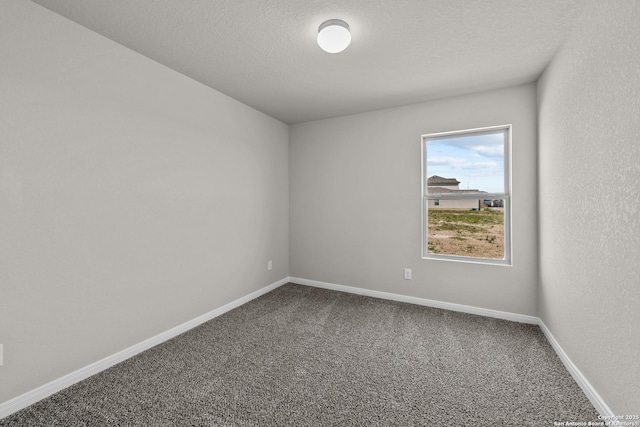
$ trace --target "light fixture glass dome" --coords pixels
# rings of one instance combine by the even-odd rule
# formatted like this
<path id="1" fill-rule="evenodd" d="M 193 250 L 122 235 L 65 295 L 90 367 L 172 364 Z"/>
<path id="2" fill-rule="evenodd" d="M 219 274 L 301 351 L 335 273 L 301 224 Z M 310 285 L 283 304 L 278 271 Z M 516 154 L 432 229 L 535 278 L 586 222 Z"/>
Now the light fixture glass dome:
<path id="1" fill-rule="evenodd" d="M 319 26 L 317 39 L 318 45 L 324 50 L 329 53 L 337 53 L 341 52 L 347 48 L 351 41 L 351 37 L 349 25 L 344 21 L 337 19 L 332 19 L 326 21 Z"/>

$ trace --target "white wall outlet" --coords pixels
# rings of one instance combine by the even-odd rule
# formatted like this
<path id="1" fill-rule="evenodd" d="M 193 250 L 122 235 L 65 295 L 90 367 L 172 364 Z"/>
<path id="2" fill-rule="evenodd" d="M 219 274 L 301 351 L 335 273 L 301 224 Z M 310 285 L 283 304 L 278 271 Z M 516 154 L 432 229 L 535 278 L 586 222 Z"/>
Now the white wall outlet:
<path id="1" fill-rule="evenodd" d="M 404 279 L 409 280 L 413 279 L 412 278 L 412 269 L 406 268 L 404 270 Z"/>
<path id="2" fill-rule="evenodd" d="M 273 268 L 273 264 L 272 260 L 269 260 L 267 264 L 267 268 L 270 272 Z"/>
<path id="3" fill-rule="evenodd" d="M 0 344 L 0 366 L 3 366 L 3 344 Z"/>

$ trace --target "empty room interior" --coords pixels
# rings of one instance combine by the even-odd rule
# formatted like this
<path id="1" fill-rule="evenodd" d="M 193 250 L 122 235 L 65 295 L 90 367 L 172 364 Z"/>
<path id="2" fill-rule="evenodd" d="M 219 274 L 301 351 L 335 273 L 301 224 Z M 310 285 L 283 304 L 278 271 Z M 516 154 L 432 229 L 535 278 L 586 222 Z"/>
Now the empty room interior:
<path id="1" fill-rule="evenodd" d="M 640 2 L 633 0 L 343 1 L 173 0 L 1 0 L 0 5 L 0 425 L 588 425 L 640 425 Z M 497 256 L 472 251 L 482 223 L 446 228 L 445 212 L 497 222 L 478 245 L 499 244 Z M 322 31 L 333 28 L 349 38 L 341 52 L 324 51 Z M 498 168 L 496 190 L 484 178 L 489 167 Z M 499 141 L 491 147 L 469 141 L 485 137 Z"/>

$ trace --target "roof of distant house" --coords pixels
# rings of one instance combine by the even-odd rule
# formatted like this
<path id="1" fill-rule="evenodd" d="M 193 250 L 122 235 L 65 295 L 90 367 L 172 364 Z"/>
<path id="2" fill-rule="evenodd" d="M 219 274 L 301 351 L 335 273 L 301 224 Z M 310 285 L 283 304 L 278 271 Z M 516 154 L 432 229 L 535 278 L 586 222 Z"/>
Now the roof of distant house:
<path id="1" fill-rule="evenodd" d="M 429 193 L 439 194 L 450 193 L 486 193 L 485 191 L 481 191 L 477 189 L 467 189 L 459 190 L 442 187 L 438 187 L 429 185 Z"/>
<path id="2" fill-rule="evenodd" d="M 455 186 L 459 184 L 461 182 L 454 178 L 445 178 L 440 176 L 434 175 L 430 177 L 429 177 L 427 181 L 427 185 L 430 186 L 440 186 L 444 185 L 449 186 Z"/>

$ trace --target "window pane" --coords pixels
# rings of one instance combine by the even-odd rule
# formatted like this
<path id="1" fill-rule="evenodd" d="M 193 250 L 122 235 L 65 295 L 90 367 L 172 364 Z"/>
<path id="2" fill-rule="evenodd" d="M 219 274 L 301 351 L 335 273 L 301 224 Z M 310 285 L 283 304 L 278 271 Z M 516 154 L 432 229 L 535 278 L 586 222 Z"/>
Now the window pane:
<path id="1" fill-rule="evenodd" d="M 452 135 L 427 139 L 425 153 L 427 182 L 425 187 L 428 193 L 463 193 L 474 192 L 505 193 L 505 187 L 505 129 L 481 133 Z"/>
<path id="2" fill-rule="evenodd" d="M 433 206 L 434 200 L 429 200 L 427 211 L 428 232 L 427 253 L 432 254 L 451 255 L 495 259 L 505 259 L 504 232 L 505 234 L 504 200 L 440 200 L 440 206 Z M 448 203 L 473 202 L 481 204 L 481 209 L 462 209 L 454 207 L 446 208 Z"/>
<path id="3" fill-rule="evenodd" d="M 464 130 L 435 134 L 423 135 L 423 183 L 424 193 L 423 258 L 447 258 L 459 260 L 463 257 L 510 265 L 511 240 L 509 219 L 510 181 L 509 162 L 511 125 L 505 125 L 488 128 Z"/>

